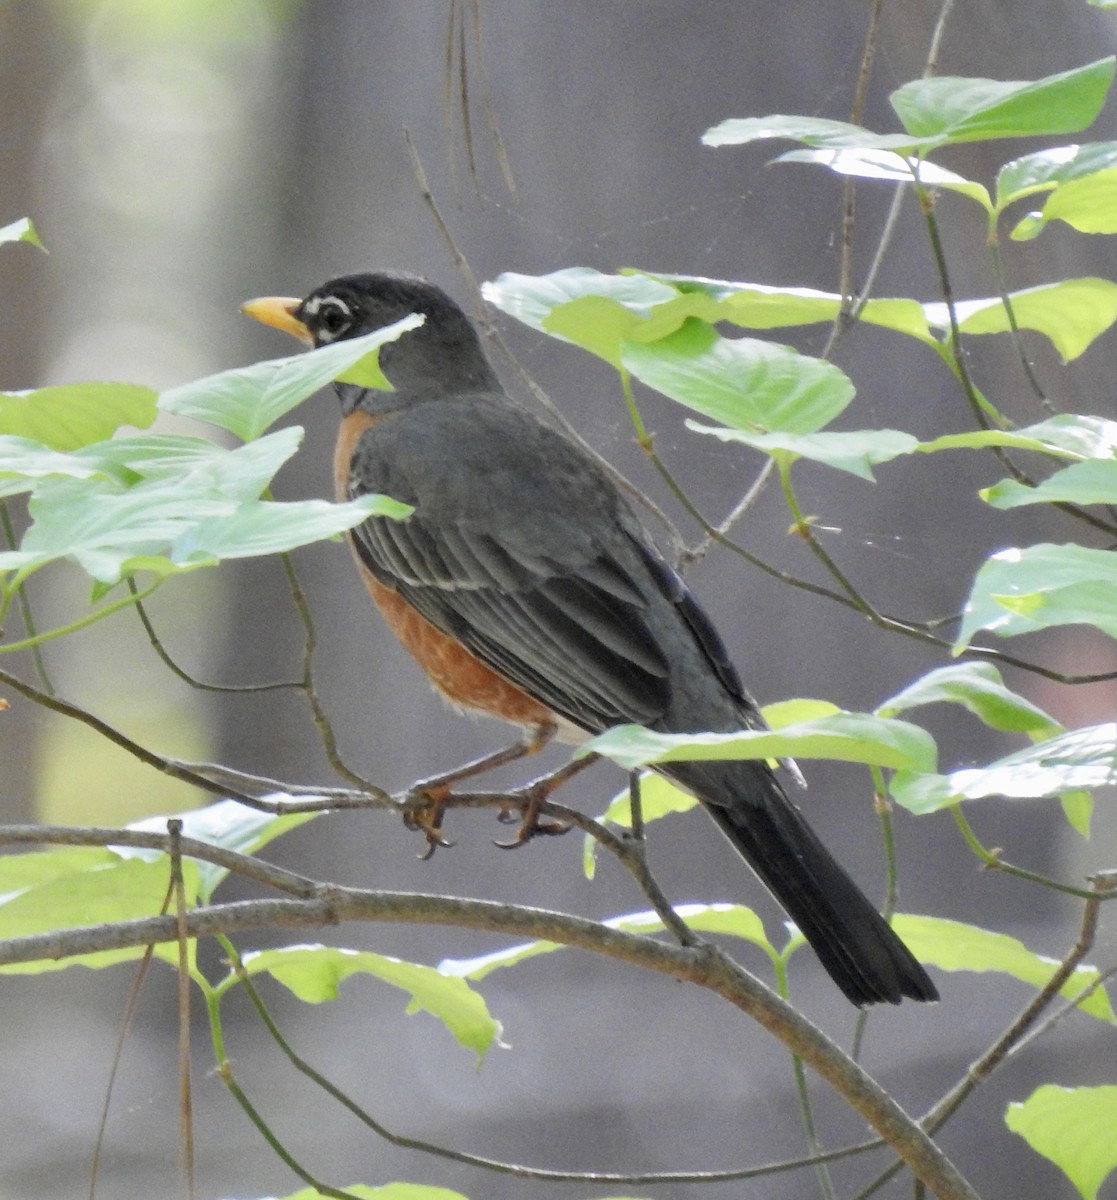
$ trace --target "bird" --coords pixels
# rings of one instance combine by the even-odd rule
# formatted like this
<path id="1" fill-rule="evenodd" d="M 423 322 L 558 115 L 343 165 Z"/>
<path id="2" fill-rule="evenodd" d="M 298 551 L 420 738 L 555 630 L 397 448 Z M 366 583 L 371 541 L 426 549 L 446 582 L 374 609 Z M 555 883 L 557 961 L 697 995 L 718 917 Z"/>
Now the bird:
<path id="1" fill-rule="evenodd" d="M 342 413 L 333 466 L 338 499 L 381 493 L 414 507 L 405 521 L 370 515 L 347 535 L 362 578 L 384 619 L 445 698 L 461 709 L 499 718 L 524 730 L 523 748 L 534 749 L 554 735 L 572 742 L 630 722 L 664 733 L 726 732 L 766 728 L 714 625 L 678 572 L 666 561 L 615 478 L 590 451 L 504 391 L 473 322 L 444 290 L 418 277 L 398 272 L 371 272 L 335 278 L 301 298 L 262 297 L 241 306 L 245 313 L 316 348 L 374 331 L 416 313 L 423 322 L 379 349 L 379 365 L 392 390 L 335 382 Z M 767 761 L 666 762 L 655 769 L 694 796 L 794 922 L 840 990 L 855 1005 L 938 1000 L 936 987 L 921 964 L 816 835 Z"/>

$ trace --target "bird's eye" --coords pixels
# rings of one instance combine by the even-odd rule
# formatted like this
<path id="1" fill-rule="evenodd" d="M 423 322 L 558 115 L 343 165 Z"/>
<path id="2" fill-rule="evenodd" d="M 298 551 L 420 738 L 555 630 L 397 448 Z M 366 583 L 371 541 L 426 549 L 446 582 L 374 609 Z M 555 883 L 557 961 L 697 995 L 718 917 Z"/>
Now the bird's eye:
<path id="1" fill-rule="evenodd" d="M 352 317 L 348 308 L 338 300 L 329 300 L 322 304 L 316 316 L 315 322 L 322 340 L 334 340 L 346 331 L 352 323 Z"/>

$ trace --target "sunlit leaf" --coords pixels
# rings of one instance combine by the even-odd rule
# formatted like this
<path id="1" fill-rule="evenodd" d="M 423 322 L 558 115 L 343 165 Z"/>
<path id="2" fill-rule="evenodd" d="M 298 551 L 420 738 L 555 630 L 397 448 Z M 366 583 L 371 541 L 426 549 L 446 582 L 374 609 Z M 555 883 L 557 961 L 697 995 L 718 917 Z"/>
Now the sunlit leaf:
<path id="1" fill-rule="evenodd" d="M 618 726 L 584 743 L 583 752 L 596 751 L 629 770 L 655 763 L 696 760 L 817 758 L 933 772 L 936 758 L 935 742 L 925 730 L 906 722 L 858 713 L 844 713 L 785 727 L 779 731 L 749 730 L 733 733 L 671 734 L 657 733 L 637 725 Z"/>
<path id="2" fill-rule="evenodd" d="M 999 670 L 991 664 L 970 662 L 955 664 L 932 670 L 876 708 L 877 715 L 891 717 L 910 709 L 933 703 L 959 703 L 992 728 L 1006 731 L 1055 733 L 1062 727 L 1032 702 L 1006 688 Z"/>
<path id="3" fill-rule="evenodd" d="M 412 315 L 364 336 L 340 341 L 310 352 L 230 370 L 168 390 L 159 397 L 158 406 L 161 410 L 207 422 L 228 430 L 246 442 L 253 440 L 309 396 L 344 373 L 362 358 L 422 323 L 423 317 Z"/>
<path id="4" fill-rule="evenodd" d="M 697 932 L 719 933 L 740 938 L 762 948 L 774 959 L 781 953 L 767 937 L 761 921 L 750 908 L 734 904 L 681 904 L 673 906 L 675 913 Z M 515 965 L 536 956 L 565 948 L 561 944 L 540 940 L 517 945 L 465 960 L 446 959 L 439 963 L 438 970 L 445 975 L 479 981 L 494 970 Z M 661 918 L 652 911 L 611 918 L 604 922 L 608 927 L 632 933 L 649 934 L 662 932 L 664 928 Z"/>
<path id="5" fill-rule="evenodd" d="M 283 552 L 342 533 L 374 515 L 395 518 L 406 517 L 413 509 L 382 495 L 369 495 L 338 504 L 320 500 L 285 502 L 256 501 L 240 505 L 235 512 L 221 514 L 198 522 L 175 541 L 171 549 L 172 561 L 185 564 L 196 560 L 209 561 L 261 556 Z"/>
<path id="6" fill-rule="evenodd" d="M 0 229 L 0 244 L 20 242 L 27 242 L 42 250 L 46 250 L 32 222 L 26 218 L 22 218 Z"/>
<path id="7" fill-rule="evenodd" d="M 995 971 L 1012 976 L 1038 989 L 1046 985 L 1058 967 L 1057 960 L 1033 952 L 1017 938 L 968 924 L 936 917 L 897 914 L 892 921 L 893 927 L 920 961 L 949 971 L 963 970 L 977 972 Z M 1060 995 L 1072 1000 L 1100 980 L 1100 971 L 1093 966 L 1078 966 L 1060 990 Z M 1079 1003 L 1080 1010 L 1111 1025 L 1117 1020 L 1103 987 L 1098 987 Z"/>
<path id="8" fill-rule="evenodd" d="M 1011 161 L 1000 169 L 997 179 L 997 205 L 998 211 L 1027 196 L 1053 189 L 1059 185 L 1117 166 L 1117 141 L 1101 142 L 1048 148 Z"/>
<path id="9" fill-rule="evenodd" d="M 166 901 L 170 876 L 168 861 L 164 856 L 161 861 L 122 860 L 100 866 L 90 862 L 78 870 L 58 875 L 41 884 L 16 893 L 0 905 L 0 940 L 65 929 L 94 926 L 159 915 Z M 101 968 L 142 957 L 146 948 L 138 946 L 94 952 L 58 959 L 43 959 L 0 966 L 0 972 L 8 974 L 37 974 L 77 966 Z M 187 903 L 192 904 L 197 896 L 197 876 L 193 862 L 183 861 L 183 877 Z M 169 944 L 157 947 L 156 955 L 177 960 L 177 946 Z"/>
<path id="10" fill-rule="evenodd" d="M 916 181 L 927 187 L 935 187 L 965 195 L 979 203 L 988 212 L 992 212 L 993 206 L 988 191 L 984 186 L 928 161 L 908 157 L 896 152 L 877 149 L 808 149 L 786 152 L 775 161 L 810 163 L 824 166 L 838 174 L 902 184 L 910 184 Z"/>
<path id="11" fill-rule="evenodd" d="M 1115 59 L 1111 56 L 1088 65 L 1032 81 L 1000 81 L 977 78 L 931 76 L 910 82 L 893 92 L 889 100 L 908 133 L 918 138 L 953 143 L 988 140 L 995 138 L 1054 135 L 1078 132 L 1091 124 L 1101 110 L 1114 75 Z"/>
<path id="12" fill-rule="evenodd" d="M 72 385 L 47 387 L 29 391 L 0 393 L 0 433 L 31 439 L 51 449 L 65 451 L 109 438 L 121 426 L 148 427 L 155 417 L 156 393 L 148 388 L 129 384 L 107 383 L 86 383 Z"/>
<path id="13" fill-rule="evenodd" d="M 234 800 L 223 800 L 203 807 L 174 815 L 182 823 L 184 836 L 245 855 L 253 855 L 269 842 L 317 817 L 319 813 L 309 812 L 278 815 L 252 809 Z M 199 900 L 209 902 L 216 888 L 230 874 L 227 868 L 198 860 Z M 154 816 L 127 825 L 130 830 L 166 833 L 168 816 Z M 136 857 L 154 861 L 164 856 L 162 851 L 132 847 L 114 846 L 114 853 L 123 858 Z M 277 801 L 286 798 L 280 795 L 263 797 L 267 800 Z"/>
<path id="14" fill-rule="evenodd" d="M 911 435 L 897 430 L 871 430 L 798 434 L 778 432 L 753 434 L 740 430 L 706 426 L 688 420 L 687 425 L 692 431 L 714 436 L 725 442 L 734 442 L 748 445 L 774 457 L 786 456 L 790 462 L 798 458 L 806 458 L 870 481 L 874 479 L 872 467 L 918 450 L 919 442 Z"/>
<path id="15" fill-rule="evenodd" d="M 376 953 L 319 945 L 298 945 L 244 954 L 244 967 L 250 976 L 266 972 L 306 1003 L 318 1003 L 336 999 L 341 982 L 355 975 L 369 975 L 400 989 L 409 994 L 408 1014 L 424 1010 L 441 1021 L 460 1044 L 482 1057 L 500 1035 L 500 1025 L 490 1015 L 483 999 L 464 980 L 427 966 Z"/>
<path id="16" fill-rule="evenodd" d="M 1068 502 L 1080 505 L 1117 504 L 1117 460 L 1078 462 L 1062 469 L 1036 485 L 1028 485 L 1009 479 L 979 492 L 980 497 L 996 508 L 1006 509 L 1040 503 Z"/>
<path id="17" fill-rule="evenodd" d="M 1007 548 L 989 558 L 978 571 L 965 607 L 954 651 L 959 653 L 982 629 L 1007 637 L 1065 624 L 1092 624 L 1112 637 L 1117 637 L 1117 558 L 1109 551 L 1074 545 L 1038 544 L 1027 548 Z"/>
<path id="18" fill-rule="evenodd" d="M 786 347 L 752 338 L 726 339 L 704 322 L 689 320 L 678 332 L 651 344 L 626 340 L 621 347 L 621 363 L 637 378 L 682 404 L 731 427 L 755 431 L 778 430 L 808 432 L 821 428 L 844 410 L 854 396 L 854 385 L 839 368 Z"/>
<path id="19" fill-rule="evenodd" d="M 1108 234 L 1117 232 L 1117 166 L 1056 187 L 1038 213 L 1031 213 L 1011 234 L 1017 240 L 1031 240 L 1051 221 L 1060 220 L 1081 232 L 1091 234 Z"/>
<path id="20" fill-rule="evenodd" d="M 938 810 L 955 802 L 996 796 L 1029 799 L 1086 792 L 1117 781 L 1117 725 L 1108 723 L 1067 731 L 1004 757 L 984 767 L 960 769 L 946 775 L 901 770 L 890 780 L 890 793 L 896 802 L 914 813 L 923 814 Z M 1084 814 L 1079 813 L 1079 829 Z"/>
<path id="21" fill-rule="evenodd" d="M 1009 1104 L 1005 1116 L 1006 1127 L 1024 1138 L 1035 1151 L 1052 1162 L 1064 1172 L 1085 1200 L 1095 1200 L 1102 1184 L 1117 1166 L 1117 1140 L 1112 1136 L 1117 1124 L 1117 1085 L 1069 1088 L 1046 1084 L 1036 1089 L 1025 1101 Z"/>
<path id="22" fill-rule="evenodd" d="M 1117 318 L 1117 284 L 1101 278 L 1078 278 L 1038 286 L 1011 293 L 1009 297 L 1018 328 L 1039 332 L 1048 338 L 1065 362 L 1080 356 L 1098 336 L 1110 328 Z M 961 333 L 976 335 L 1008 332 L 1011 327 L 1007 310 L 999 297 L 955 302 L 955 312 Z M 944 330 L 949 329 L 949 316 L 946 304 L 937 302 L 923 305 L 928 323 Z"/>

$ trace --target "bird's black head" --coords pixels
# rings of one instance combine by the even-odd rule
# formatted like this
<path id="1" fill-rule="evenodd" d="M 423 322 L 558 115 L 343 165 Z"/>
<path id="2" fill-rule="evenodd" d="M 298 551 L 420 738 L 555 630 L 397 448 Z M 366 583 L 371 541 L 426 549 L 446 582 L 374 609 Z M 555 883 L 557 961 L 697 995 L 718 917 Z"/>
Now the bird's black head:
<path id="1" fill-rule="evenodd" d="M 380 368 L 397 393 L 396 403 L 427 397 L 494 389 L 499 386 L 473 325 L 454 301 L 441 289 L 416 276 L 384 272 L 341 276 L 317 288 L 301 300 L 267 296 L 244 304 L 244 313 L 317 347 L 369 333 L 416 313 L 424 317 L 423 324 L 380 347 Z M 354 385 L 337 385 L 346 405 L 358 402 Z"/>
<path id="2" fill-rule="evenodd" d="M 316 347 L 368 333 L 416 312 L 425 319 L 423 324 L 380 349 L 380 368 L 397 391 L 444 389 L 459 391 L 491 387 L 496 381 L 473 325 L 456 303 L 441 289 L 416 276 L 386 272 L 343 276 L 320 286 L 303 299 L 291 315 L 304 326 Z"/>

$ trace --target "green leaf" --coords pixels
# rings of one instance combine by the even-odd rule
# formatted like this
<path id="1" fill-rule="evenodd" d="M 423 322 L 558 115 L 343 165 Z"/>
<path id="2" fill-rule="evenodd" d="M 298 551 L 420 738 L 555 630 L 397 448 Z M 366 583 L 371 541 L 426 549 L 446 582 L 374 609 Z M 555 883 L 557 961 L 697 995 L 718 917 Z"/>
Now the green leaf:
<path id="1" fill-rule="evenodd" d="M 675 290 L 644 274 L 607 275 L 590 268 L 574 267 L 537 277 L 508 272 L 481 286 L 486 300 L 527 325 L 578 345 L 619 367 L 619 345 L 657 306 L 677 298 Z"/>
<path id="2" fill-rule="evenodd" d="M 156 392 L 138 385 L 111 383 L 85 383 L 73 385 L 41 388 L 33 391 L 0 393 L 0 433 L 31 439 L 51 449 L 65 451 L 109 438 L 119 427 L 127 425 L 145 429 L 155 418 Z"/>
<path id="3" fill-rule="evenodd" d="M 690 318 L 676 333 L 650 344 L 628 340 L 621 345 L 622 365 L 646 384 L 698 412 L 731 427 L 755 431 L 778 430 L 807 433 L 823 427 L 844 410 L 854 397 L 854 385 L 839 368 L 786 347 L 750 338 L 725 339 L 707 324 Z"/>
<path id="4" fill-rule="evenodd" d="M 60 847 L 41 852 L 9 853 L 0 856 L 0 903 L 7 902 L 8 894 L 45 884 L 53 880 L 115 865 L 119 857 L 107 848 L 81 846 L 77 847 Z"/>
<path id="5" fill-rule="evenodd" d="M 780 156 L 776 162 L 802 162 L 822 165 L 838 174 L 902 184 L 910 184 L 917 181 L 926 187 L 933 187 L 956 192 L 976 201 L 989 213 L 993 213 L 993 205 L 988 191 L 984 186 L 930 162 L 891 151 L 859 148 L 855 149 L 813 149 L 790 151 Z"/>
<path id="6" fill-rule="evenodd" d="M 951 787 L 961 799 L 974 799 L 996 795 L 1017 798 L 1034 798 L 1057 795 L 1077 789 L 1091 790 L 1117 781 L 1117 724 L 1106 723 L 1070 730 L 1011 754 L 983 768 L 968 768 L 953 772 L 949 777 Z"/>
<path id="7" fill-rule="evenodd" d="M 369 975 L 407 992 L 410 997 L 407 1012 L 426 1011 L 442 1022 L 458 1042 L 481 1058 L 500 1035 L 500 1025 L 490 1015 L 483 999 L 463 978 L 450 977 L 434 968 L 375 953 L 320 945 L 300 945 L 248 953 L 242 957 L 249 976 L 267 973 L 306 1003 L 319 1003 L 337 998 L 340 982 L 355 975 Z"/>
<path id="8" fill-rule="evenodd" d="M 1008 205 L 1030 195 L 1054 189 L 1059 185 L 1117 166 L 1117 141 L 1055 147 L 1021 157 L 1006 164 L 1001 168 L 997 178 L 997 212 L 1003 211 Z"/>
<path id="9" fill-rule="evenodd" d="M 1094 340 L 1117 320 L 1117 284 L 1104 279 L 1087 277 L 1067 280 L 1010 293 L 1009 297 L 1018 328 L 1039 332 L 1050 340 L 1064 361 L 1070 361 L 1082 354 Z M 1011 329 L 1007 310 L 999 297 L 955 302 L 955 311 L 961 333 L 973 335 L 1004 333 Z M 945 330 L 949 329 L 949 316 L 946 304 L 937 302 L 923 305 L 928 324 Z"/>
<path id="10" fill-rule="evenodd" d="M 0 243 L 28 242 L 45 252 L 45 247 L 41 241 L 38 234 L 31 221 L 24 217 L 0 229 Z"/>
<path id="11" fill-rule="evenodd" d="M 187 483 L 203 492 L 237 500 L 254 500 L 268 488 L 279 468 L 292 457 L 302 442 L 303 430 L 296 425 L 263 436 L 253 442 L 232 449 L 202 438 L 178 435 L 157 435 L 115 439 L 80 450 L 75 458 L 93 463 L 127 485 L 137 480 L 175 480 Z"/>
<path id="12" fill-rule="evenodd" d="M 206 517 L 224 515 L 236 508 L 232 501 L 198 495 L 197 490 L 174 483 L 159 483 L 123 491 L 96 480 L 48 479 L 38 488 L 28 507 L 33 520 L 18 551 L 0 552 L 0 570 L 24 570 L 61 558 L 70 558 L 95 579 L 111 584 L 119 580 L 127 558 L 137 555 L 161 555 L 169 545 Z"/>
<path id="13" fill-rule="evenodd" d="M 994 796 L 1029 799 L 1051 796 L 1069 799 L 1068 819 L 1079 832 L 1088 832 L 1089 811 L 1083 811 L 1083 799 L 1079 794 L 1117 781 L 1117 725 L 1110 723 L 1067 731 L 1002 758 L 985 767 L 959 769 L 947 775 L 899 770 L 890 780 L 890 794 L 899 805 L 920 816 L 957 802 Z"/>
<path id="14" fill-rule="evenodd" d="M 360 337 L 343 340 L 310 352 L 230 370 L 168 390 L 159 397 L 158 406 L 161 410 L 207 422 L 228 430 L 244 441 L 251 441 L 312 394 L 347 371 L 368 354 L 422 323 L 422 318 L 413 314 L 384 328 Z"/>
<path id="15" fill-rule="evenodd" d="M 766 329 L 834 321 L 841 311 L 842 299 L 841 295 L 807 288 L 778 287 L 762 284 L 714 280 L 688 276 L 664 274 L 654 277 L 671 284 L 688 298 L 704 297 L 715 302 L 714 307 L 696 309 L 689 313 L 711 322 L 728 321 L 747 328 Z M 861 311 L 860 320 L 899 332 L 933 345 L 937 344 L 929 329 L 922 305 L 917 301 L 905 298 L 869 299 Z"/>
<path id="16" fill-rule="evenodd" d="M 647 823 L 675 813 L 687 812 L 699 802 L 694 796 L 654 772 L 646 772 L 641 775 L 640 786 L 640 804 L 643 820 Z M 631 828 L 630 792 L 627 787 L 614 796 L 599 820 L 612 823 L 627 828 Z"/>
<path id="17" fill-rule="evenodd" d="M 1117 452 L 1117 422 L 1076 414 L 1060 414 L 1036 425 L 1015 431 L 1001 430 L 981 430 L 943 436 L 918 445 L 919 452 L 930 453 L 952 449 L 984 449 L 994 446 L 1003 446 L 1084 459 L 1093 458 L 1111 459 Z"/>
<path id="18" fill-rule="evenodd" d="M 977 572 L 953 651 L 959 654 L 982 629 L 1006 637 L 1067 624 L 1092 624 L 1112 637 L 1117 637 L 1117 560 L 1112 552 L 1073 545 L 1038 544 L 1027 548 L 1007 548 L 989 558 Z"/>
<path id="19" fill-rule="evenodd" d="M 183 836 L 207 843 L 245 855 L 252 855 L 276 838 L 308 822 L 321 814 L 312 812 L 279 815 L 253 810 L 234 800 L 223 800 L 200 808 L 173 815 L 183 823 Z M 209 903 L 217 886 L 230 874 L 226 868 L 208 862 L 196 861 L 200 902 Z M 165 858 L 162 851 L 131 847 L 117 846 L 112 851 L 121 858 L 139 858 L 149 862 Z M 169 816 L 154 816 L 128 825 L 128 829 L 161 833 L 166 833 Z M 283 796 L 269 796 L 273 801 Z"/>
<path id="20" fill-rule="evenodd" d="M 1040 708 L 1007 688 L 998 669 L 989 663 L 959 663 L 930 671 L 878 707 L 874 712 L 881 717 L 892 717 L 903 711 L 933 703 L 959 703 L 991 728 L 1005 731 L 1053 734 L 1061 730 L 1061 726 Z"/>
<path id="21" fill-rule="evenodd" d="M 16 436 L 0 435 L 0 496 L 14 495 L 21 492 L 34 490 L 40 479 L 54 475 L 76 478 L 90 478 L 104 473 L 103 467 L 94 461 L 73 454 L 47 449 L 39 442 Z"/>
<path id="22" fill-rule="evenodd" d="M 458 1192 L 440 1187 L 403 1182 L 394 1182 L 379 1186 L 356 1184 L 348 1185 L 342 1190 L 362 1200 L 469 1200 L 469 1198 Z M 321 1200 L 322 1193 L 316 1187 L 306 1187 L 279 1200 Z"/>
<path id="23" fill-rule="evenodd" d="M 73 858 L 69 861 L 80 869 L 59 875 L 12 895 L 0 907 L 0 940 L 56 930 L 99 925 L 158 915 L 164 906 L 169 884 L 169 862 L 164 856 L 161 861 L 121 860 L 100 867 L 91 861 L 83 865 Z M 59 960 L 47 959 L 1 966 L 0 972 L 8 974 L 38 974 L 78 966 L 101 968 L 142 957 L 146 948 L 139 946 L 79 955 Z M 197 877 L 193 862 L 183 862 L 183 875 L 188 905 L 197 897 Z M 156 948 L 158 956 L 177 961 L 177 947 L 172 944 Z"/>
<path id="24" fill-rule="evenodd" d="M 836 120 L 781 114 L 774 114 L 758 118 L 730 118 L 707 130 L 702 137 L 702 144 L 712 147 L 747 144 L 757 140 L 784 139 L 799 141 L 811 146 L 838 148 L 864 148 L 909 150 L 916 144 L 911 137 L 899 134 L 879 135 L 859 126 Z"/>
<path id="25" fill-rule="evenodd" d="M 373 515 L 402 520 L 414 509 L 378 493 L 337 504 L 321 500 L 289 502 L 254 501 L 240 505 L 235 512 L 219 514 L 198 522 L 176 539 L 171 549 L 171 561 L 182 565 L 280 553 L 345 532 Z"/>
<path id="26" fill-rule="evenodd" d="M 1092 123 L 1102 108 L 1114 74 L 1115 60 L 1111 55 L 1086 66 L 1031 81 L 998 81 L 978 78 L 932 77 L 912 81 L 891 93 L 890 102 L 908 133 L 921 139 L 932 139 L 943 144 L 1028 136 L 1046 136 L 1078 132 Z"/>
<path id="27" fill-rule="evenodd" d="M 1059 966 L 1057 960 L 1033 952 L 1016 938 L 968 924 L 935 917 L 897 914 L 892 920 L 893 927 L 919 960 L 949 971 L 965 970 L 977 972 L 994 971 L 1014 977 L 1038 989 L 1046 985 Z M 1082 1012 L 1113 1025 L 1117 1020 L 1103 987 L 1098 987 L 1078 1004 Z M 1060 990 L 1060 995 L 1067 999 L 1073 999 L 1100 979 L 1100 972 L 1093 966 L 1078 966 Z"/>
<path id="28" fill-rule="evenodd" d="M 784 457 L 791 461 L 800 458 L 806 458 L 873 482 L 872 466 L 919 450 L 919 442 L 911 435 L 897 430 L 869 430 L 846 432 L 823 432 L 803 434 L 775 433 L 752 434 L 739 430 L 705 426 L 688 419 L 687 427 L 695 432 L 714 436 L 725 442 L 743 443 L 776 458 Z"/>
<path id="29" fill-rule="evenodd" d="M 719 903 L 715 904 L 681 904 L 673 906 L 675 913 L 696 931 L 734 936 L 760 947 L 774 960 L 781 954 L 768 939 L 761 921 L 751 909 L 740 905 Z M 557 943 L 541 940 L 521 944 L 469 959 L 446 959 L 439 963 L 438 970 L 445 975 L 479 981 L 494 970 L 512 966 L 539 955 L 567 948 Z M 613 917 L 603 922 L 609 928 L 646 935 L 663 931 L 665 925 L 653 911 Z"/>
<path id="30" fill-rule="evenodd" d="M 1007 1127 L 1025 1139 L 1036 1152 L 1051 1161 L 1064 1172 L 1085 1200 L 1094 1200 L 1103 1182 L 1117 1166 L 1117 1139 L 1112 1135 L 1117 1126 L 1117 1085 L 1069 1088 L 1046 1084 L 1036 1089 L 1025 1101 L 1009 1104 L 1004 1118 Z"/>
<path id="31" fill-rule="evenodd" d="M 1100 461 L 1094 460 L 1074 464 L 1062 469 L 1036 485 L 1026 485 L 1010 479 L 980 491 L 979 496 L 993 507 L 1005 509 L 1040 503 L 1067 502 L 1082 505 L 1117 503 L 1117 460 Z"/>
<path id="32" fill-rule="evenodd" d="M 933 772 L 936 758 L 935 742 L 925 730 L 906 722 L 856 713 L 844 713 L 785 727 L 779 731 L 747 730 L 735 733 L 660 734 L 636 725 L 621 725 L 585 742 L 578 752 L 604 754 L 629 771 L 649 764 L 699 760 L 817 758 Z"/>
<path id="33" fill-rule="evenodd" d="M 1070 181 L 1057 187 L 1038 213 L 1030 213 L 1011 233 L 1015 240 L 1029 240 L 1035 237 L 1053 220 L 1061 220 L 1080 232 L 1091 234 L 1109 234 L 1117 232 L 1117 166 L 1086 177 Z"/>

